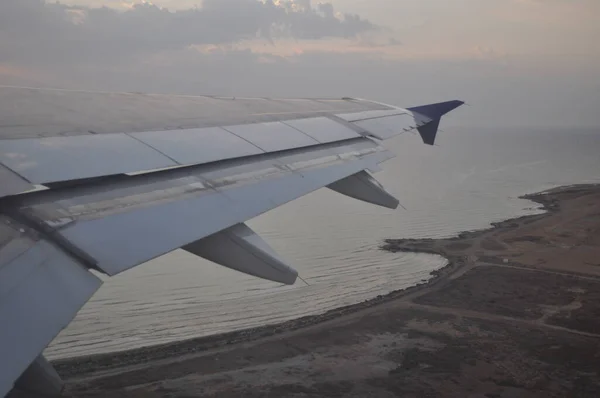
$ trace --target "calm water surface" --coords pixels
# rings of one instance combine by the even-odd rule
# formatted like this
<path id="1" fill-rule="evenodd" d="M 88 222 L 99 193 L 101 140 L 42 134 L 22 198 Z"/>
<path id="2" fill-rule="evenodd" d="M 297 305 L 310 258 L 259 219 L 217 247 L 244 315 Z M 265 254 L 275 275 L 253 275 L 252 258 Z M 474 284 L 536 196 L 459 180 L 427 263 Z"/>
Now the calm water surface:
<path id="1" fill-rule="evenodd" d="M 446 261 L 439 256 L 405 253 L 391 254 L 377 249 L 384 238 L 431 237 L 447 237 L 464 230 L 480 229 L 489 226 L 490 222 L 539 211 L 534 203 L 518 199 L 520 195 L 566 184 L 600 182 L 600 130 L 477 131 L 451 128 L 440 134 L 439 146 L 431 147 L 423 145 L 417 136 L 405 135 L 385 144 L 399 156 L 387 162 L 383 171 L 376 176 L 408 209 L 392 211 L 363 203 L 323 189 L 252 220 L 248 223 L 297 269 L 310 286 L 299 281 L 293 286 L 284 286 L 250 277 L 213 264 L 179 250 L 106 281 L 103 286 L 72 322 L 46 350 L 48 358 L 66 357 L 121 350 L 279 322 L 358 302 L 428 280 L 432 271 L 444 266 Z"/>

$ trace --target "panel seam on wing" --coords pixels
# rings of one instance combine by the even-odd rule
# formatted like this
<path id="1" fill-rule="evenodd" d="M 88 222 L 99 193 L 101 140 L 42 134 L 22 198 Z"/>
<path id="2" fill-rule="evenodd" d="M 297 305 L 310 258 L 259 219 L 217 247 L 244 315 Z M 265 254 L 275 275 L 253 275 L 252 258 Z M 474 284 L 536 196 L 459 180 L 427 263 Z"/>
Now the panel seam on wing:
<path id="1" fill-rule="evenodd" d="M 378 119 L 386 118 L 396 116 L 400 116 L 408 113 L 404 112 L 399 112 L 401 113 L 397 113 L 386 115 L 380 116 L 366 117 L 368 118 L 356 119 L 349 122 L 352 123 L 358 122 L 371 120 Z"/>
<path id="2" fill-rule="evenodd" d="M 14 209 L 10 214 L 4 213 L 10 216 L 14 220 L 35 231 L 39 234 L 41 238 L 56 246 L 65 253 L 86 267 L 100 271 L 98 268 L 96 259 L 61 235 L 57 233 L 57 229 L 52 227 L 47 223 L 30 216 L 25 213 L 18 210 L 18 209 Z"/>
<path id="3" fill-rule="evenodd" d="M 139 142 L 153 150 L 164 156 L 178 165 L 183 165 L 170 156 L 154 147 L 148 143 L 145 142 L 132 135 L 130 134 L 132 133 L 123 133 L 127 136 Z"/>
<path id="4" fill-rule="evenodd" d="M 319 144 L 322 144 L 319 140 L 308 133 L 301 130 L 287 123 L 285 122 L 287 121 L 281 121 L 281 123 L 297 131 L 314 140 Z M 302 120 L 301 118 L 300 120 Z"/>
<path id="5" fill-rule="evenodd" d="M 225 127 L 221 126 L 220 128 L 243 140 L 262 151 L 264 152 L 262 153 L 269 153 L 269 152 L 258 145 L 239 135 L 235 133 L 229 129 L 226 128 L 230 126 L 227 126 Z"/>

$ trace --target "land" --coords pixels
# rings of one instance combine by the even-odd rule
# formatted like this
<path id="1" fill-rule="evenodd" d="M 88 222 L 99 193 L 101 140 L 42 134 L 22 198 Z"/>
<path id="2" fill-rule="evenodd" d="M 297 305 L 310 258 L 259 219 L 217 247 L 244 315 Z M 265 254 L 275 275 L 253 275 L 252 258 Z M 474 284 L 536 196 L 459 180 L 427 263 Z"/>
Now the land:
<path id="1" fill-rule="evenodd" d="M 57 361 L 54 365 L 67 382 L 64 395 L 71 397 L 487 397 L 600 397 L 600 185 L 566 187 L 526 197 L 545 206 L 546 213 L 499 222 L 485 231 L 466 232 L 452 239 L 387 240 L 383 250 L 435 253 L 446 257 L 450 262 L 430 282 L 355 305 L 281 324 L 120 353 Z"/>

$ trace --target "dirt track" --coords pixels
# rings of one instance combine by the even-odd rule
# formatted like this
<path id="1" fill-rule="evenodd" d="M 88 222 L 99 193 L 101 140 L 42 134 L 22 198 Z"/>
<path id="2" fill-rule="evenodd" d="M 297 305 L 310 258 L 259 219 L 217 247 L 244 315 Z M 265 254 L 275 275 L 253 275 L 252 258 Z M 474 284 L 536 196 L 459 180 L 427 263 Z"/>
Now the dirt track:
<path id="1" fill-rule="evenodd" d="M 505 221 L 486 231 L 464 233 L 457 238 L 441 240 L 389 240 L 382 248 L 393 251 L 419 251 L 443 254 L 450 260 L 450 265 L 438 273 L 438 277 L 428 284 L 348 307 L 278 325 L 127 352 L 56 362 L 57 370 L 68 380 L 64 396 L 87 397 L 423 397 L 599 397 L 600 390 L 600 186 L 578 186 L 529 197 L 546 205 L 549 213 Z"/>

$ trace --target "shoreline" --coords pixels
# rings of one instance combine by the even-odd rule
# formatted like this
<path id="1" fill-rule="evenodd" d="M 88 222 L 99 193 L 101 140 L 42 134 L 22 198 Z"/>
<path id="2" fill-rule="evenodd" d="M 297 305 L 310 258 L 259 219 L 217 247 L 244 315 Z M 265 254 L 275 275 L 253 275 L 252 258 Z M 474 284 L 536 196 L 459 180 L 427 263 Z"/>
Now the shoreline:
<path id="1" fill-rule="evenodd" d="M 534 221 L 549 216 L 560 209 L 556 199 L 550 196 L 579 189 L 592 189 L 600 186 L 596 184 L 574 184 L 519 196 L 518 199 L 525 199 L 542 205 L 543 213 L 516 217 L 497 222 L 492 222 L 489 227 L 477 230 L 463 231 L 452 237 L 439 239 L 429 238 L 385 239 L 379 248 L 386 251 L 395 252 L 399 251 L 437 255 L 447 258 L 448 264 L 442 268 L 431 272 L 431 277 L 428 281 L 403 289 L 393 291 L 362 302 L 333 309 L 321 314 L 307 316 L 279 323 L 212 335 L 121 351 L 58 359 L 51 362 L 64 378 L 84 375 L 88 373 L 114 368 L 116 362 L 118 367 L 136 364 L 143 358 L 147 360 L 158 360 L 201 352 L 240 343 L 253 341 L 283 333 L 302 329 L 399 299 L 432 287 L 445 278 L 466 266 L 466 261 L 462 256 L 431 248 L 422 242 L 455 241 L 478 238 L 494 231 L 515 227 L 516 222 L 528 220 Z"/>
<path id="2" fill-rule="evenodd" d="M 386 239 L 381 246 L 382 250 L 415 252 L 441 255 L 449 261 L 445 267 L 433 272 L 429 281 L 355 304 L 277 324 L 113 353 L 59 359 L 52 362 L 66 382 L 65 397 L 160 397 L 165 396 L 250 397 L 409 396 L 443 396 L 462 397 L 473 394 L 491 397 L 516 396 L 566 396 L 577 390 L 583 396 L 600 396 L 600 375 L 596 372 L 600 346 L 600 285 L 600 184 L 578 184 L 527 194 L 520 197 L 541 204 L 542 213 L 521 216 L 490 224 L 489 228 L 464 232 L 445 239 Z"/>

